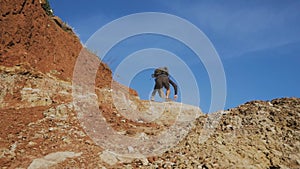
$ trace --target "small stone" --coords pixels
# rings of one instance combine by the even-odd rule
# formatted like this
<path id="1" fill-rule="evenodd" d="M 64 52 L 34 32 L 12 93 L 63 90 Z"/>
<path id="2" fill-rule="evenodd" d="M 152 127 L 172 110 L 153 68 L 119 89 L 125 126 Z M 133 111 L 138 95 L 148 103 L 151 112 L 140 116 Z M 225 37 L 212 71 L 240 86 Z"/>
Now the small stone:
<path id="1" fill-rule="evenodd" d="M 118 161 L 118 160 L 114 154 L 108 151 L 104 151 L 100 156 L 101 160 L 102 160 L 106 163 L 110 165 L 113 165 L 117 163 Z"/>
<path id="2" fill-rule="evenodd" d="M 94 143 L 90 140 L 87 140 L 86 139 L 85 144 L 92 145 Z"/>
<path id="3" fill-rule="evenodd" d="M 129 153 L 133 153 L 134 152 L 134 148 L 130 146 L 129 145 L 128 150 Z"/>
<path id="4" fill-rule="evenodd" d="M 50 168 L 50 167 L 59 163 L 63 161 L 67 158 L 79 157 L 83 153 L 66 152 L 57 152 L 46 155 L 42 158 L 38 158 L 33 160 L 31 164 L 29 165 L 28 169 L 46 168 Z"/>
<path id="5" fill-rule="evenodd" d="M 147 158 L 142 158 L 141 161 L 144 166 L 150 165 L 149 164 L 149 162 Z"/>
<path id="6" fill-rule="evenodd" d="M 148 157 L 147 161 L 148 159 L 148 162 L 153 163 L 158 159 L 156 156 L 151 156 L 153 157 Z"/>
<path id="7" fill-rule="evenodd" d="M 29 147 L 31 147 L 37 144 L 38 143 L 36 143 L 32 141 L 31 140 L 28 144 Z"/>

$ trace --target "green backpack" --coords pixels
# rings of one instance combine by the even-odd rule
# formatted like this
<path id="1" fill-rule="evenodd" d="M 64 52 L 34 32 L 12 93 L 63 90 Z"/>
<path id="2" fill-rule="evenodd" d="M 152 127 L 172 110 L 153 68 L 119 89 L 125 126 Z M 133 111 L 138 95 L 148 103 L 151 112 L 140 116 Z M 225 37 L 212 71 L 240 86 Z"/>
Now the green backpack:
<path id="1" fill-rule="evenodd" d="M 155 78 L 159 76 L 160 75 L 164 74 L 168 76 L 169 74 L 168 68 L 166 67 L 161 67 L 156 69 L 155 70 L 153 75 L 152 73 L 152 77 Z"/>

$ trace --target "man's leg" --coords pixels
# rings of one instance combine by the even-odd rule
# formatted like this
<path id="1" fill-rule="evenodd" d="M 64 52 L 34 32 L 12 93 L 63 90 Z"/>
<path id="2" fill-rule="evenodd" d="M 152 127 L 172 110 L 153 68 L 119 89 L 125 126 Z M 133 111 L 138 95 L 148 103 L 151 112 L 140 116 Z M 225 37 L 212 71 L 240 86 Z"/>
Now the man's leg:
<path id="1" fill-rule="evenodd" d="M 151 101 L 154 101 L 154 98 L 157 91 L 156 89 L 153 89 L 151 96 Z"/>
<path id="2" fill-rule="evenodd" d="M 162 99 L 165 99 L 166 98 L 164 93 L 163 88 L 159 89 L 158 90 L 159 94 Z"/>
<path id="3" fill-rule="evenodd" d="M 169 98 L 170 93 L 170 89 L 169 78 L 166 76 L 165 76 L 162 81 L 163 88 L 164 86 L 166 89 L 166 98 L 164 99 L 168 100 Z"/>
<path id="4" fill-rule="evenodd" d="M 152 93 L 151 100 L 154 101 L 154 97 L 156 93 L 157 92 L 158 92 L 160 97 L 163 98 L 165 98 L 163 92 L 162 78 L 160 77 L 159 77 L 155 79 L 155 84 L 154 89 Z"/>
<path id="5" fill-rule="evenodd" d="M 151 101 L 154 101 L 154 96 L 155 98 L 156 92 L 159 90 L 157 89 L 153 89 L 153 91 L 151 97 Z"/>
<path id="6" fill-rule="evenodd" d="M 169 99 L 170 92 L 170 88 L 166 90 L 166 99 Z"/>

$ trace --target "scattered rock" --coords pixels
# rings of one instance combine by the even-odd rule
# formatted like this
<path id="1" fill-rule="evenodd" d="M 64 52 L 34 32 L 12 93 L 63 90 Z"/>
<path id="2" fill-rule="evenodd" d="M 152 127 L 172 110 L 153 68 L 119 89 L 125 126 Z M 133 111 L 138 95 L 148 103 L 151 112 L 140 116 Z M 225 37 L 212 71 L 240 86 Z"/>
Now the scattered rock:
<path id="1" fill-rule="evenodd" d="M 30 165 L 29 165 L 28 169 L 41 169 L 48 168 L 57 164 L 65 160 L 67 159 L 65 158 L 72 158 L 81 156 L 82 153 L 66 152 L 57 152 L 46 155 L 42 158 L 34 159 Z"/>
<path id="2" fill-rule="evenodd" d="M 117 159 L 116 155 L 108 151 L 103 151 L 100 155 L 101 160 L 110 165 L 116 165 L 114 164 L 118 163 L 118 159 Z"/>
<path id="3" fill-rule="evenodd" d="M 134 152 L 134 148 L 130 146 L 126 149 L 128 149 L 128 153 L 133 153 Z"/>
<path id="4" fill-rule="evenodd" d="M 143 158 L 141 159 L 142 165 L 146 166 L 149 165 L 149 162 L 147 158 Z"/>

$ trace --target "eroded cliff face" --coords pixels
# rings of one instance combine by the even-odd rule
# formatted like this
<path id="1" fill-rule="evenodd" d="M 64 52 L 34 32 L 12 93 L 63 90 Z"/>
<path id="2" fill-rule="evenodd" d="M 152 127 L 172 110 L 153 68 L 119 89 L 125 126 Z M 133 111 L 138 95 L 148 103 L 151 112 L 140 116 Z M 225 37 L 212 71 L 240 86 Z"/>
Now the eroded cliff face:
<path id="1" fill-rule="evenodd" d="M 0 17 L 1 21 L 1 45 L 0 49 L 1 53 L 1 65 L 9 66 L 13 66 L 24 63 L 29 63 L 30 66 L 43 72 L 49 72 L 52 70 L 56 70 L 56 74 L 63 78 L 70 78 L 72 75 L 72 69 L 78 55 L 82 47 L 77 37 L 73 34 L 62 30 L 46 13 L 43 9 L 40 2 L 37 0 L 29 1 L 31 0 L 16 0 L 10 1 L 6 0 L 1 2 L 1 13 Z M 69 63 L 68 67 L 65 63 Z"/>
<path id="2" fill-rule="evenodd" d="M 299 168 L 300 164 L 300 124 L 300 98 L 285 98 L 268 101 L 254 101 L 246 103 L 236 108 L 207 115 L 202 114 L 199 108 L 174 102 L 161 103 L 144 101 L 139 99 L 133 90 L 112 81 L 111 71 L 108 66 L 100 62 L 97 56 L 84 49 L 71 29 L 66 29 L 59 19 L 48 16 L 42 7 L 42 1 L 32 0 L 19 1 L 15 0 L 1 0 L 0 5 L 0 104 L 0 167 L 5 168 L 99 168 L 238 168 Z M 150 151 L 146 147 L 152 144 L 154 150 L 156 145 L 174 144 L 162 152 L 136 159 L 121 156 L 110 152 L 97 141 L 98 134 L 90 134 L 88 124 L 99 124 L 99 119 L 103 119 L 121 138 L 133 138 L 137 141 L 146 144 L 127 146 L 124 150 L 134 154 L 135 149 Z M 97 69 L 93 90 L 83 95 L 78 95 L 73 91 L 79 87 L 72 82 L 74 70 L 79 54 L 84 55 L 88 66 L 81 71 L 89 72 L 88 68 L 96 65 Z M 97 105 L 93 111 L 85 111 L 92 102 Z M 166 139 L 147 143 L 161 135 Z M 85 114 L 81 112 L 91 112 L 94 114 Z"/>
<path id="3" fill-rule="evenodd" d="M 105 64 L 100 62 L 94 54 L 83 48 L 77 36 L 73 33 L 71 29 L 65 29 L 66 25 L 63 23 L 57 21 L 57 17 L 48 16 L 42 6 L 44 2 L 37 0 L 2 0 L 0 3 L 1 7 L 0 14 L 0 35 L 1 39 L 0 48 L 0 65 L 11 67 L 11 66 L 24 65 L 44 73 L 50 73 L 54 76 L 67 81 L 71 81 L 75 64 L 79 55 L 87 55 L 88 58 L 92 58 L 99 66 L 99 71 L 97 75 L 96 81 L 102 83 L 96 83 L 101 87 L 110 85 L 111 79 L 111 71 Z"/>
<path id="4" fill-rule="evenodd" d="M 145 138 L 157 135 L 173 124 L 179 111 L 185 112 L 183 117 L 195 117 L 195 112 L 200 115 L 200 110 L 192 106 L 183 106 L 179 103 L 167 103 L 168 109 L 165 109 L 166 105 L 162 103 L 152 103 L 140 100 L 134 95 L 130 94 L 121 86 L 113 91 L 111 88 L 95 88 L 95 93 L 89 93 L 83 97 L 81 95 L 79 99 L 87 102 L 80 102 L 80 106 L 74 102 L 74 94 L 72 91 L 74 87 L 71 82 L 62 80 L 49 74 L 45 74 L 36 70 L 21 66 L 8 67 L 4 66 L 0 66 L 0 86 L 1 90 L 0 101 L 0 120 L 1 134 L 0 136 L 1 166 L 10 168 L 25 167 L 36 168 L 55 167 L 53 168 L 76 167 L 78 168 L 87 167 L 93 168 L 101 166 L 113 167 L 119 165 L 118 163 L 131 161 L 134 159 L 121 159 L 121 156 L 113 156 L 117 160 L 113 162 L 104 155 L 103 149 L 100 144 L 96 142 L 98 136 L 92 136 L 88 131 L 87 125 L 83 125 L 86 119 L 93 126 L 100 119 L 97 115 L 102 114 L 102 116 L 112 129 L 119 133 L 119 137 L 130 137 L 143 140 Z M 94 102 L 99 106 L 93 112 L 96 117 L 92 117 L 87 113 L 80 113 L 86 111 L 87 105 Z M 127 115 L 131 113 L 135 118 L 127 118 L 123 111 L 128 112 Z M 100 126 L 94 126 L 102 131 L 107 129 Z M 182 129 L 187 125 L 184 120 L 180 129 Z M 86 118 L 80 119 L 81 114 Z M 115 91 L 117 95 L 113 96 Z M 160 118 L 156 119 L 159 114 Z M 123 112 L 119 112 L 121 108 Z"/>

